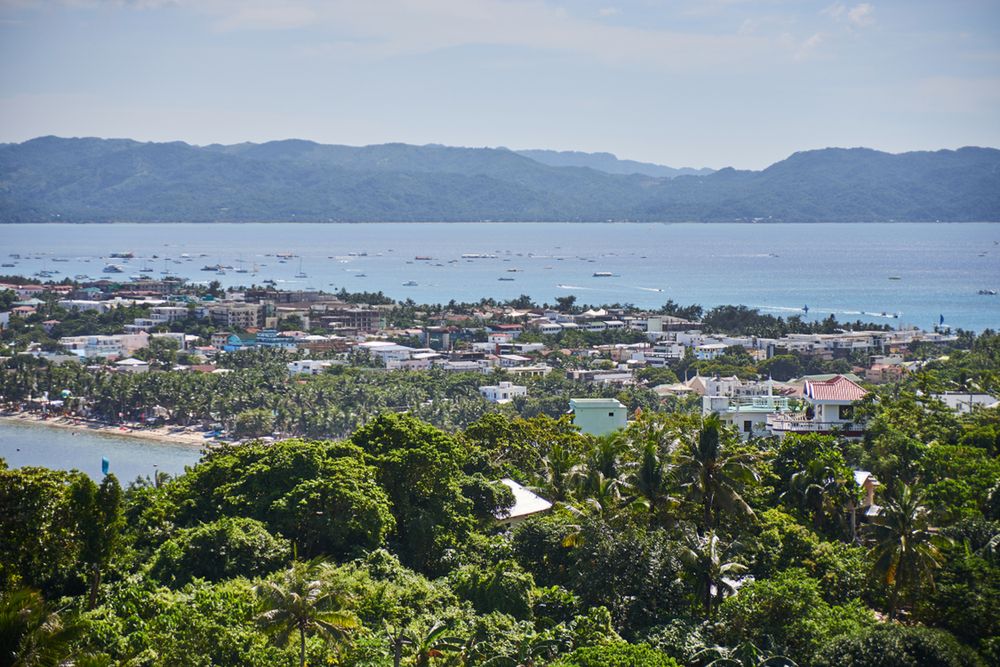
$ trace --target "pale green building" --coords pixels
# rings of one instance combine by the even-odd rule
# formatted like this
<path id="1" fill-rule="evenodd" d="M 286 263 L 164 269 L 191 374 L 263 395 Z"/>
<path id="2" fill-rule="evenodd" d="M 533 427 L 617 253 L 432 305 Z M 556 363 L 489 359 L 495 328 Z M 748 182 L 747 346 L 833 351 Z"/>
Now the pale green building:
<path id="1" fill-rule="evenodd" d="M 615 399 L 607 398 L 572 398 L 570 402 L 570 411 L 573 415 L 573 422 L 582 432 L 597 436 L 604 435 L 625 427 L 627 419 L 627 409 L 622 403 Z"/>

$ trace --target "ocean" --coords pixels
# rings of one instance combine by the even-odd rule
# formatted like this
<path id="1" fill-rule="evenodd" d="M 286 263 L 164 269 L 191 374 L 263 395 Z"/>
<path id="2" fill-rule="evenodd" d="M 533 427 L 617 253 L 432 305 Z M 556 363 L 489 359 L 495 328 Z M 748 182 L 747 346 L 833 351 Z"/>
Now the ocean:
<path id="1" fill-rule="evenodd" d="M 121 484 L 127 484 L 139 477 L 153 478 L 158 470 L 174 476 L 182 474 L 186 466 L 194 466 L 202 456 L 198 446 L 83 431 L 30 423 L 13 423 L 0 421 L 0 458 L 4 459 L 9 467 L 41 466 L 54 469 L 79 470 L 99 481 L 102 477 L 102 458 L 108 458 L 110 472 L 115 474 Z"/>
<path id="2" fill-rule="evenodd" d="M 477 301 L 485 296 L 503 300 L 526 294 L 541 304 L 572 293 L 580 304 L 627 303 L 654 309 L 670 299 L 681 304 L 742 304 L 780 315 L 800 314 L 814 320 L 833 314 L 840 320 L 860 320 L 932 328 L 942 315 L 947 325 L 975 330 L 1000 327 L 1000 296 L 979 294 L 979 290 L 1000 290 L 1000 225 L 924 223 L 783 224 L 531 223 L 397 223 L 329 224 L 273 223 L 265 224 L 46 224 L 4 225 L 0 231 L 0 262 L 0 274 L 31 275 L 47 269 L 54 279 L 79 276 L 128 280 L 130 276 L 159 277 L 169 274 L 206 282 L 216 279 L 226 287 L 273 280 L 279 288 L 385 292 L 390 297 L 421 302 Z M 123 274 L 102 273 L 107 263 L 120 264 Z M 112 259 L 110 253 L 135 253 L 133 259 Z M 224 272 L 201 270 L 221 263 Z"/>

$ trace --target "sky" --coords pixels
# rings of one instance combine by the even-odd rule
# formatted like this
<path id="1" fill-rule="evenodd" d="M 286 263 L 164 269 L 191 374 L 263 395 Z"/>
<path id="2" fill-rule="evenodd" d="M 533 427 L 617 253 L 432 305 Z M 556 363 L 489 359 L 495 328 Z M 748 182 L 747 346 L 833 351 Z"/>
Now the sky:
<path id="1" fill-rule="evenodd" d="M 613 152 L 620 157 L 675 166 L 760 169 L 797 151 L 834 146 L 864 146 L 892 152 L 1000 145 L 1000 3 L 996 0 L 675 0 L 285 0 L 0 0 L 0 142 L 19 142 L 41 135 L 123 137 L 146 141 L 184 141 L 198 145 L 293 138 L 352 145 L 392 142 Z"/>

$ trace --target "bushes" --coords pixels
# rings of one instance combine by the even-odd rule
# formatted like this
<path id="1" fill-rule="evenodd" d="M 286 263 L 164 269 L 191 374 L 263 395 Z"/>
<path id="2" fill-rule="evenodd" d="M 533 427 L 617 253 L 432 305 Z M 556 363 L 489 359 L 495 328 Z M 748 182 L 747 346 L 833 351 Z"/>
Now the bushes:
<path id="1" fill-rule="evenodd" d="M 630 644 L 622 642 L 616 642 L 607 645 L 581 648 L 575 650 L 551 665 L 551 667 L 679 667 L 677 662 L 665 654 L 643 644 Z"/>
<path id="2" fill-rule="evenodd" d="M 983 665 L 982 660 L 970 649 L 962 645 L 951 635 L 945 631 L 919 627 L 909 627 L 897 625 L 882 625 L 871 628 L 863 633 L 835 640 L 820 651 L 814 664 L 818 667 L 975 667 Z"/>

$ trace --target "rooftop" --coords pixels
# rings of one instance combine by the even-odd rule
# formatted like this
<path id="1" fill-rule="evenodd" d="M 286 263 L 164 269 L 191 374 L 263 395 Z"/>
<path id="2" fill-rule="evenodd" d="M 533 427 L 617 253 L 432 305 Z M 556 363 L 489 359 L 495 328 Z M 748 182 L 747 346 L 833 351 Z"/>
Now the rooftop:
<path id="1" fill-rule="evenodd" d="M 828 380 L 820 381 L 806 381 L 804 388 L 804 396 L 819 401 L 857 401 L 864 397 L 868 392 L 855 382 L 842 375 L 838 375 Z"/>

